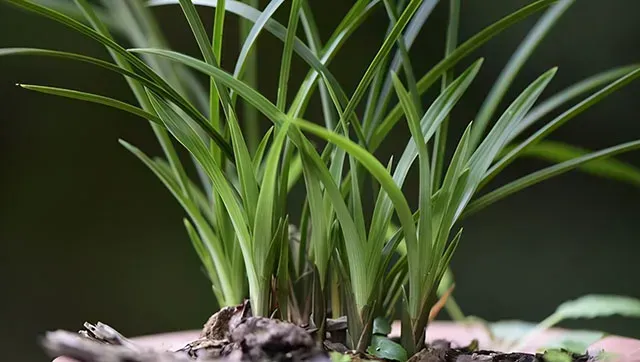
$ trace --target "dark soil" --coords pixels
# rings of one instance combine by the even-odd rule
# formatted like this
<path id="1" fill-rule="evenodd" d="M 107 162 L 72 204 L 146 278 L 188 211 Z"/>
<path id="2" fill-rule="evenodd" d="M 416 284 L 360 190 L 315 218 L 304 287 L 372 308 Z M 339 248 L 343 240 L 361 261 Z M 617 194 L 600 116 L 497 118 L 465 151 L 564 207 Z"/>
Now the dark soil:
<path id="1" fill-rule="evenodd" d="M 158 352 L 143 348 L 125 338 L 112 328 L 101 323 L 95 325 L 85 324 L 86 330 L 76 333 L 61 331 L 47 333 L 42 343 L 51 356 L 65 355 L 83 362 L 177 362 L 200 361 L 240 362 L 259 362 L 266 361 L 289 362 L 307 361 L 312 362 L 330 362 L 329 351 L 334 351 L 351 354 L 353 360 L 376 360 L 370 355 L 353 355 L 340 341 L 325 341 L 321 348 L 315 340 L 313 328 L 304 328 L 285 322 L 273 319 L 251 316 L 248 304 L 224 308 L 212 316 L 204 326 L 201 337 L 175 352 Z M 463 348 L 452 348 L 448 342 L 440 341 L 434 343 L 412 357 L 408 362 L 558 362 L 540 354 L 504 353 Z M 334 320 L 327 323 L 327 329 L 333 336 L 342 334 L 347 324 L 340 320 Z M 573 355 L 571 362 L 595 362 L 596 358 L 585 355 Z"/>

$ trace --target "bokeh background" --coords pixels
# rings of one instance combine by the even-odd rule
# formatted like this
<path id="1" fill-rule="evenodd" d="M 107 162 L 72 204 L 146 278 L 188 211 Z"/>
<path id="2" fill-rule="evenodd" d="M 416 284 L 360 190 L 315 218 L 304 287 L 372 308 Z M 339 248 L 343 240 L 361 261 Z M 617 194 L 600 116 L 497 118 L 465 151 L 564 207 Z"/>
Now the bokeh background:
<path id="1" fill-rule="evenodd" d="M 82 64 L 42 58 L 0 58 L 0 353 L 5 361 L 46 361 L 36 341 L 43 331 L 60 328 L 77 330 L 85 320 L 107 322 L 128 336 L 200 327 L 217 306 L 181 223 L 183 212 L 157 179 L 116 141 L 120 137 L 155 155 L 161 153 L 147 124 L 126 114 L 100 106 L 28 92 L 13 85 L 18 82 L 60 86 L 91 91 L 133 102 L 125 82 L 117 75 Z M 452 265 L 457 277 L 456 297 L 465 312 L 490 320 L 515 319 L 538 321 L 553 311 L 558 303 L 588 293 L 612 293 L 640 297 L 638 256 L 640 252 L 638 217 L 640 193 L 637 187 L 574 172 L 532 187 L 495 205 L 465 221 L 465 233 Z M 630 0 L 580 0 L 564 15 L 521 72 L 512 89 L 520 90 L 545 70 L 556 65 L 561 68 L 546 95 L 594 73 L 640 60 L 639 2 Z M 640 81 L 621 90 L 554 133 L 550 138 L 598 149 L 640 137 Z M 0 47 L 31 46 L 66 50 L 107 58 L 103 47 L 49 20 L 19 11 L 0 2 Z M 480 56 L 487 59 L 476 81 L 453 114 L 454 135 L 473 117 L 490 87 L 515 48 L 536 20 L 536 16 L 515 26 L 474 53 L 458 69 Z M 387 23 L 382 7 L 353 36 L 330 67 L 347 89 L 352 91 L 381 41 Z M 423 74 L 442 57 L 447 8 L 442 0 L 411 51 L 417 74 Z M 462 5 L 460 39 L 464 40 L 492 22 L 529 2 L 522 0 L 464 0 Z M 166 7 L 155 10 L 173 48 L 197 56 L 197 48 L 178 7 Z M 281 44 L 268 34 L 260 42 L 260 89 L 274 99 Z M 312 0 L 320 28 L 327 36 L 353 2 L 342 0 Z M 569 327 L 594 328 L 640 338 L 640 321 L 614 318 L 563 324 Z M 232 64 L 237 53 L 237 19 L 231 15 L 227 23 L 226 66 Z M 525 159 L 508 168 L 495 185 L 547 164 Z M 292 80 L 298 83 L 308 68 L 295 58 Z M 382 160 L 399 150 L 392 140 L 379 152 Z M 621 158 L 640 167 L 640 152 Z M 405 140 L 409 132 L 400 127 L 392 139 Z M 206 23 L 211 24 L 212 10 L 201 11 Z M 318 108 L 311 107 L 308 117 L 317 121 Z M 277 17 L 286 21 L 286 6 Z M 410 197 L 417 198 L 415 187 L 409 187 Z"/>

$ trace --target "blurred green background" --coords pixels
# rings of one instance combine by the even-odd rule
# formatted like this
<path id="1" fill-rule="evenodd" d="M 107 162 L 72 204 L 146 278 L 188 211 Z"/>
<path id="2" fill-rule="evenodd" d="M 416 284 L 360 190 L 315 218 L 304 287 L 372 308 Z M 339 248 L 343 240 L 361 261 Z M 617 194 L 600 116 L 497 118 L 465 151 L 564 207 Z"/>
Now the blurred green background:
<path id="1" fill-rule="evenodd" d="M 217 306 L 181 223 L 183 212 L 157 179 L 116 141 L 120 137 L 157 156 L 160 152 L 148 125 L 126 114 L 99 106 L 32 93 L 13 86 L 17 82 L 60 86 L 91 91 L 133 102 L 125 81 L 112 73 L 81 64 L 45 58 L 0 58 L 0 351 L 3 361 L 46 361 L 36 341 L 43 331 L 60 328 L 76 330 L 86 321 L 104 321 L 128 336 L 200 327 Z M 458 280 L 455 294 L 465 312 L 491 320 L 508 319 L 541 320 L 561 302 L 588 293 L 613 293 L 640 297 L 638 256 L 640 252 L 638 221 L 640 196 L 639 188 L 574 172 L 543 183 L 500 202 L 467 220 L 462 242 L 452 264 Z M 518 91 L 544 71 L 556 65 L 561 68 L 545 95 L 607 68 L 640 61 L 640 32 L 636 18 L 640 11 L 640 0 L 580 0 L 564 15 L 527 64 L 513 86 Z M 635 82 L 554 133 L 550 138 L 596 149 L 639 138 L 640 82 Z M 0 47 L 31 46 L 66 50 L 107 58 L 101 46 L 50 21 L 16 10 L 0 2 Z M 453 113 L 452 125 L 455 136 L 473 116 L 513 50 L 536 21 L 536 16 L 517 25 L 474 53 L 458 69 L 480 56 L 487 60 L 473 86 Z M 387 23 L 382 7 L 353 36 L 329 68 L 352 91 L 381 41 Z M 447 10 L 444 0 L 440 3 L 411 51 L 417 74 L 423 74 L 442 57 Z M 460 37 L 463 41 L 492 22 L 529 2 L 522 0 L 464 0 L 462 4 Z M 173 48 L 194 55 L 199 53 L 178 7 L 165 7 L 155 10 Z M 281 44 L 267 33 L 260 39 L 260 89 L 274 99 Z M 345 0 L 311 0 L 321 29 L 327 36 L 353 2 Z M 640 338 L 640 320 L 611 319 L 565 323 L 568 327 L 595 328 Z M 237 54 L 237 19 L 232 16 L 228 20 L 224 63 L 229 69 Z M 546 165 L 540 161 L 523 160 L 508 168 L 495 185 Z M 385 146 L 379 156 L 385 161 L 409 135 L 401 126 Z M 307 69 L 300 59 L 294 59 L 293 82 L 299 82 Z M 622 158 L 640 167 L 640 152 Z M 313 105 L 306 117 L 318 121 L 319 108 Z M 210 26 L 213 11 L 204 8 L 201 13 Z M 409 184 L 409 197 L 416 198 L 415 184 Z M 285 6 L 277 17 L 284 21 L 287 15 Z M 301 193 L 291 196 L 297 206 Z"/>

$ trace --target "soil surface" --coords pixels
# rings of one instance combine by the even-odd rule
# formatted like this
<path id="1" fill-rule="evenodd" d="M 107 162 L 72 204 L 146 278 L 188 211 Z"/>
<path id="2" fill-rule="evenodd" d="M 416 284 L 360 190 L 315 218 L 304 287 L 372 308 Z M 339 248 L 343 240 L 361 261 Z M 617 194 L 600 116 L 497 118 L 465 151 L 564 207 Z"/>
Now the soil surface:
<path id="1" fill-rule="evenodd" d="M 101 323 L 94 325 L 85 323 L 85 330 L 78 333 L 62 331 L 48 332 L 43 340 L 43 345 L 51 356 L 65 355 L 81 362 L 176 362 L 199 361 L 239 362 L 260 362 L 264 361 L 291 362 L 305 361 L 314 362 L 330 362 L 329 352 L 337 352 L 349 354 L 353 361 L 376 360 L 373 356 L 352 354 L 343 344 L 333 338 L 327 340 L 320 346 L 314 337 L 314 328 L 305 328 L 273 319 L 251 316 L 249 305 L 246 303 L 240 306 L 224 308 L 210 318 L 204 326 L 200 338 L 175 351 L 157 351 L 140 347 L 126 338 L 109 326 Z M 408 362 L 595 362 L 597 358 L 584 355 L 568 355 L 559 360 L 541 354 L 503 353 L 465 348 L 453 348 L 447 341 L 437 341 L 410 358 Z M 343 334 L 346 324 L 344 320 L 332 320 L 327 323 L 327 330 L 333 336 Z"/>

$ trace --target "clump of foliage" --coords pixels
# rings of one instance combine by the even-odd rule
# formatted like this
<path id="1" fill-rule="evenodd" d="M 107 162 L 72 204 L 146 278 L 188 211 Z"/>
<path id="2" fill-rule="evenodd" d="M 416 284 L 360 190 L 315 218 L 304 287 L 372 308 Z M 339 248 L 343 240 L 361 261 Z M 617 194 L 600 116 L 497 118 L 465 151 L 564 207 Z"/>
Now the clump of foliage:
<path id="1" fill-rule="evenodd" d="M 56 21 L 106 46 L 113 62 L 61 51 L 25 48 L 0 49 L 0 55 L 38 55 L 91 63 L 124 76 L 139 104 L 133 105 L 98 94 L 39 85 L 21 85 L 31 90 L 98 103 L 129 112 L 149 121 L 165 155 L 154 159 L 126 141 L 120 142 L 152 170 L 185 209 L 185 227 L 209 277 L 220 306 L 239 304 L 248 296 L 254 315 L 278 317 L 298 323 L 312 323 L 322 331 L 327 317 L 347 316 L 350 347 L 363 352 L 373 343 L 389 343 L 382 333 L 374 331 L 374 321 L 402 314 L 402 346 L 409 356 L 422 348 L 428 323 L 449 294 L 451 281 L 442 282 L 462 235 L 461 222 L 470 215 L 518 191 L 575 168 L 639 184 L 639 171 L 609 157 L 640 148 L 638 140 L 593 152 L 544 139 L 557 128 L 640 76 L 640 65 L 623 66 L 591 77 L 539 102 L 558 69 L 551 68 L 535 79 L 500 113 L 499 108 L 523 65 L 573 0 L 536 0 L 490 25 L 460 43 L 457 35 L 461 0 L 448 0 L 449 17 L 444 57 L 423 76 L 415 74 L 408 52 L 438 0 L 356 0 L 326 42 L 322 41 L 313 14 L 314 1 L 297 0 L 272 0 L 260 11 L 255 0 L 161 0 L 139 1 L 105 0 L 94 6 L 87 1 L 3 0 Z M 482 58 L 458 73 L 453 68 L 475 50 L 519 21 L 544 11 L 495 82 L 473 121 L 468 120 L 463 135 L 449 134 L 449 115 L 482 68 Z M 390 23 L 375 57 L 369 61 L 355 90 L 349 95 L 328 66 L 355 30 L 375 11 L 384 11 Z M 169 50 L 150 7 L 175 4 L 182 10 L 198 44 L 202 60 Z M 258 56 L 255 47 L 261 33 L 269 33 L 284 42 L 275 102 L 257 91 Z M 485 185 L 518 158 L 531 155 L 547 159 L 555 164 L 484 193 Z M 241 17 L 242 46 L 231 73 L 221 68 L 224 21 L 231 14 Z M 401 156 L 382 162 L 373 155 L 398 123 L 406 122 L 411 133 Z M 293 186 L 301 182 L 306 190 L 299 232 L 290 226 L 289 195 Z M 417 209 L 412 211 L 402 189 L 412 167 L 419 171 L 419 200 Z M 292 57 L 300 57 L 310 68 L 302 83 L 294 87 L 289 80 Z M 200 177 L 191 180 L 178 156 L 174 140 L 188 150 Z M 317 92 L 321 100 L 323 125 L 306 121 L 308 103 Z M 206 30 L 195 5 L 215 8 L 213 32 Z M 272 17 L 282 7 L 289 10 L 286 27 Z M 440 94 L 426 105 L 422 96 L 433 87 L 440 87 Z M 208 90 L 202 87 L 193 72 L 204 73 L 210 80 Z M 374 199 L 373 213 L 364 212 L 363 199 Z M 452 298 L 447 301 L 454 317 L 462 317 Z M 267 132 L 260 135 L 258 122 L 271 122 Z M 446 158 L 447 143 L 456 142 L 454 154 Z M 544 116 L 564 107 L 564 111 L 548 121 Z M 115 38 L 125 38 L 134 48 L 126 49 Z M 310 135 L 324 141 L 320 147 L 309 139 Z"/>

